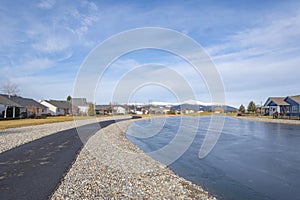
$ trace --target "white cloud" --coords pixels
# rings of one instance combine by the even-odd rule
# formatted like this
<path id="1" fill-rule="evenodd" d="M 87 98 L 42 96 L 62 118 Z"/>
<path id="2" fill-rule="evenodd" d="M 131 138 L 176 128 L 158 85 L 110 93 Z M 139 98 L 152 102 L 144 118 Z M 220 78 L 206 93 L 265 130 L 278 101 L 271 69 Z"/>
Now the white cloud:
<path id="1" fill-rule="evenodd" d="M 49 68 L 54 66 L 55 64 L 55 62 L 47 58 L 31 58 L 27 60 L 26 60 L 21 63 L 20 62 L 3 66 L 1 68 L 1 72 L 4 72 L 0 74 L 0 79 L 4 79 L 7 78 L 12 79 L 16 78 L 25 77 L 25 78 L 37 72 L 42 71 Z"/>
<path id="2" fill-rule="evenodd" d="M 38 59 L 34 59 L 30 60 L 26 63 L 20 66 L 19 69 L 24 69 L 26 71 L 28 70 L 34 72 L 46 69 L 54 65 L 54 63 L 53 61 L 48 59 L 49 58 L 36 58 Z"/>
<path id="3" fill-rule="evenodd" d="M 299 41 L 300 31 L 300 16 L 298 13 L 297 15 L 284 17 L 277 19 L 278 17 L 270 22 L 265 22 L 254 27 L 241 30 L 232 35 L 226 37 L 225 43 L 207 47 L 207 50 L 211 56 L 212 55 L 215 60 L 221 59 L 222 60 L 240 60 L 255 56 L 260 56 L 268 54 L 280 53 L 284 51 L 294 50 L 295 48 L 299 46 L 300 40 Z"/>
<path id="4" fill-rule="evenodd" d="M 80 38 L 84 35 L 89 31 L 89 27 L 99 20 L 99 17 L 100 13 L 98 8 L 96 4 L 92 2 L 83 1 L 80 6 L 71 8 L 64 16 L 66 20 L 68 29 L 72 30 L 72 32 L 76 33 L 79 38 L 80 36 Z M 75 23 L 69 23 L 70 21 L 69 17 L 71 17 L 71 20 L 75 20 L 77 22 Z"/>
<path id="5" fill-rule="evenodd" d="M 64 51 L 68 48 L 69 48 L 70 44 L 68 40 L 69 39 L 56 37 L 50 36 L 52 37 L 47 38 L 39 43 L 33 44 L 33 48 L 35 48 L 35 49 L 43 52 L 44 53 L 58 53 Z"/>
<path id="6" fill-rule="evenodd" d="M 44 0 L 40 1 L 37 5 L 39 8 L 46 9 L 51 9 L 55 4 L 55 0 Z"/>
<path id="7" fill-rule="evenodd" d="M 243 102 L 245 106 L 247 101 L 254 100 L 257 104 L 264 100 L 269 96 L 284 96 L 298 94 L 300 85 L 299 78 L 300 70 L 299 66 L 300 60 L 299 56 L 300 50 L 300 15 L 292 13 L 288 15 L 275 16 L 269 21 L 264 21 L 261 23 L 243 30 L 236 31 L 234 34 L 227 36 L 224 43 L 210 46 L 207 49 L 221 74 L 224 81 L 228 102 L 236 106 Z"/>
<path id="8" fill-rule="evenodd" d="M 23 76 L 12 79 L 19 87 L 20 93 L 21 96 L 28 97 L 32 98 L 36 100 L 47 99 L 66 99 L 67 96 L 72 94 L 72 89 L 73 77 L 71 77 L 67 74 L 63 73 L 59 74 L 51 74 L 40 76 Z"/>

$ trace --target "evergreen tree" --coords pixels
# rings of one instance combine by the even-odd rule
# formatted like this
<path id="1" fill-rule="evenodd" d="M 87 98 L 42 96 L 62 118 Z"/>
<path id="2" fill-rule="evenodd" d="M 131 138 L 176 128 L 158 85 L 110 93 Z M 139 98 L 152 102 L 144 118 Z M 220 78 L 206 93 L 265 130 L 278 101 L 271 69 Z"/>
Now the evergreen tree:
<path id="1" fill-rule="evenodd" d="M 252 112 L 252 113 L 256 112 L 256 106 L 254 102 L 252 101 L 251 101 L 248 106 L 248 110 L 247 108 L 248 112 Z"/>
<path id="2" fill-rule="evenodd" d="M 67 102 L 68 100 L 70 102 L 72 98 L 71 98 L 70 94 L 67 98 Z"/>
<path id="3" fill-rule="evenodd" d="M 245 108 L 243 104 L 241 104 L 241 106 L 239 108 L 239 112 L 241 113 L 245 113 Z"/>

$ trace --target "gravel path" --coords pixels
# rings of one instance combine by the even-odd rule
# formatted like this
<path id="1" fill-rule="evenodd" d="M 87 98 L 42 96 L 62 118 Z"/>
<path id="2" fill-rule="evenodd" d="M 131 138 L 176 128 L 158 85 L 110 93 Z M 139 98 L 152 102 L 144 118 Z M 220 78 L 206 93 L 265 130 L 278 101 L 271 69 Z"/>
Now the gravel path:
<path id="1" fill-rule="evenodd" d="M 12 128 L 0 131 L 0 153 L 11 149 L 21 145 L 35 140 L 43 137 L 49 135 L 65 130 L 70 129 L 75 127 L 92 123 L 96 122 L 96 118 L 91 118 L 93 119 L 81 120 L 77 120 L 76 123 L 73 121 L 64 122 L 48 124 L 39 125 L 31 126 L 16 128 Z M 97 121 L 101 121 L 113 119 L 112 117 L 105 117 L 107 118 L 101 118 Z"/>
<path id="2" fill-rule="evenodd" d="M 243 116 L 241 117 L 236 117 L 236 118 L 244 120 L 248 120 L 262 122 L 276 123 L 289 124 L 299 124 L 300 126 L 300 120 L 296 120 L 282 119 L 273 119 L 267 118 L 255 117 L 251 117 Z"/>
<path id="3" fill-rule="evenodd" d="M 90 138 L 78 156 L 72 167 L 62 181 L 61 185 L 56 190 L 51 199 L 216 199 L 210 196 L 202 188 L 176 175 L 164 165 L 152 159 L 125 138 L 125 132 L 132 121 L 123 121 L 102 129 Z"/>

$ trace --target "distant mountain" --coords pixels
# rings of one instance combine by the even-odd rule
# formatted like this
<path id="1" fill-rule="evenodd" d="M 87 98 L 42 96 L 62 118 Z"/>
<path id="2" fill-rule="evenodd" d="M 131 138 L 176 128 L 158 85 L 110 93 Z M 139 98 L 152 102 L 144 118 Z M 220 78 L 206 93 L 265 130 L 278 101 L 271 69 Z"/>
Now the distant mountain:
<path id="1" fill-rule="evenodd" d="M 171 107 L 173 104 L 174 106 L 174 103 L 166 102 L 151 102 L 150 105 L 154 106 L 158 106 Z"/>
<path id="2" fill-rule="evenodd" d="M 179 102 L 175 103 L 159 101 L 154 101 L 148 104 L 155 106 L 168 106 L 168 107 L 180 105 L 184 104 L 197 105 L 201 105 L 208 106 L 213 104 L 211 103 L 206 103 L 201 101 L 193 100 L 186 100 L 188 101 Z M 128 103 L 128 105 L 145 105 L 145 103 Z"/>
<path id="3" fill-rule="evenodd" d="M 185 104 L 194 105 L 199 105 L 208 106 L 213 104 L 211 103 L 207 103 L 195 100 L 189 100 L 176 104 L 179 105 Z"/>
<path id="4" fill-rule="evenodd" d="M 231 106 L 225 105 L 221 105 L 210 103 L 205 103 L 200 101 L 192 100 L 187 100 L 189 101 L 185 101 L 176 105 L 173 105 L 171 108 L 171 110 L 186 110 L 203 111 L 213 111 L 216 109 L 214 108 L 221 107 L 226 112 L 233 112 L 238 111 L 238 109 Z"/>
<path id="5" fill-rule="evenodd" d="M 207 103 L 195 100 L 189 100 L 185 101 L 176 103 L 166 102 L 152 102 L 147 105 L 149 105 L 156 107 L 169 107 L 171 111 L 172 110 L 185 110 L 204 111 L 213 111 L 216 107 L 220 107 L 224 109 L 225 112 L 230 112 L 237 111 L 238 109 L 231 106 L 225 105 L 220 105 L 211 103 Z M 145 103 L 128 103 L 128 105 L 134 106 L 142 105 L 146 105 Z"/>
<path id="6" fill-rule="evenodd" d="M 179 104 L 181 105 L 176 105 L 171 107 L 170 109 L 173 110 L 187 110 L 202 111 L 200 110 L 204 111 L 207 111 L 207 106 L 201 105 L 185 104 Z"/>
<path id="7" fill-rule="evenodd" d="M 207 108 L 207 111 L 212 111 L 217 107 L 222 107 L 220 108 L 224 109 L 225 112 L 234 112 L 238 111 L 238 109 L 234 107 L 225 105 L 212 105 L 214 106 L 209 106 L 205 107 Z"/>

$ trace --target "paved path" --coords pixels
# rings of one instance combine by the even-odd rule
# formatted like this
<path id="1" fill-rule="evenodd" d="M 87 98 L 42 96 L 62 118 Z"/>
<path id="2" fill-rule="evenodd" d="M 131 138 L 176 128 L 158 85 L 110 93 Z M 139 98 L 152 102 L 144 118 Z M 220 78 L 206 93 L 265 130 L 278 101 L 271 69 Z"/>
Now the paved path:
<path id="1" fill-rule="evenodd" d="M 115 122 L 114 120 L 110 120 L 78 127 L 80 131 L 80 138 L 78 135 L 76 128 L 71 129 L 59 132 L 39 139 L 2 153 L 0 155 L 0 199 L 47 199 L 54 191 L 65 174 L 71 166 L 77 155 L 84 145 L 86 141 L 102 127 L 103 128 Z"/>

